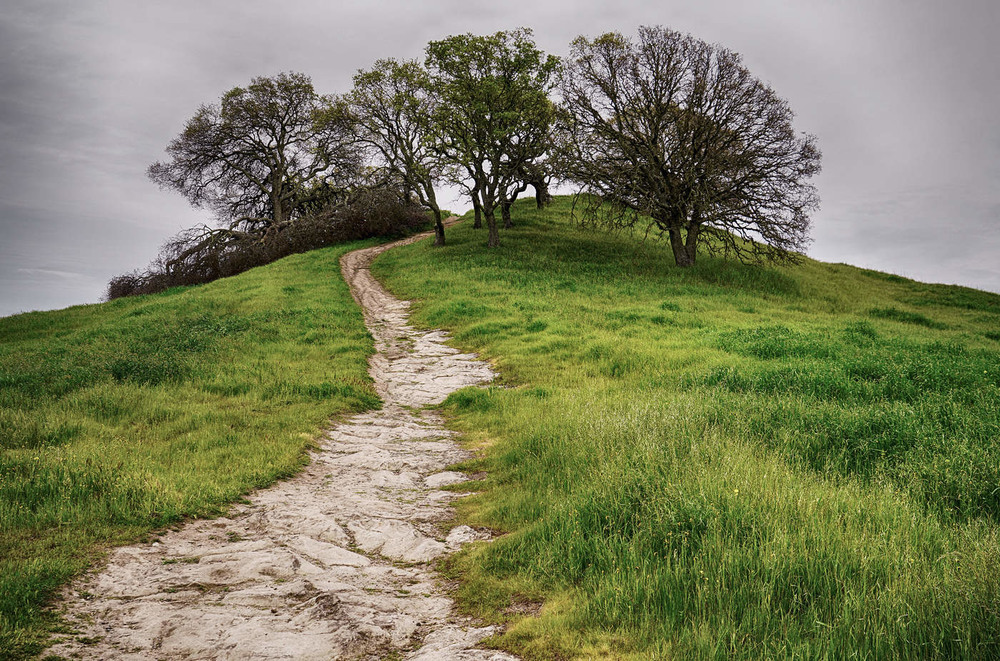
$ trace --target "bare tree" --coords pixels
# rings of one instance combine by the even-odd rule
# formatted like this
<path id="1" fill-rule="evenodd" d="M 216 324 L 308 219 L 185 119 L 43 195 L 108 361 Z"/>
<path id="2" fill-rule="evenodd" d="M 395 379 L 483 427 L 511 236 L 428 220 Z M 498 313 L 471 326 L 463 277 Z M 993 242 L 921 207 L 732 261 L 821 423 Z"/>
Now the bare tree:
<path id="1" fill-rule="evenodd" d="M 358 151 L 354 143 L 349 114 L 342 103 L 316 93 L 308 76 L 298 73 L 283 73 L 271 78 L 255 77 L 247 87 L 236 87 L 224 94 L 219 105 L 203 105 L 187 123 L 183 132 L 167 146 L 170 161 L 153 163 L 148 170 L 148 176 L 162 187 L 178 190 L 195 206 L 209 208 L 215 211 L 223 227 L 218 233 L 247 231 L 268 233 L 281 230 L 294 220 L 296 212 L 313 192 L 342 186 L 356 178 L 361 164 Z"/>
<path id="2" fill-rule="evenodd" d="M 435 220 L 435 245 L 445 245 L 445 236 L 441 210 L 436 197 L 434 186 L 441 179 L 444 168 L 441 156 L 432 147 L 428 122 L 435 112 L 435 97 L 430 92 L 430 80 L 424 68 L 416 61 L 398 61 L 391 59 L 383 59 L 375 62 L 371 70 L 358 72 L 354 77 L 354 88 L 348 98 L 355 117 L 361 141 L 367 146 L 387 178 L 395 178 L 403 190 L 415 196 L 419 202 L 433 212 Z"/>
<path id="3" fill-rule="evenodd" d="M 820 153 L 812 136 L 796 134 L 792 126 L 793 113 L 786 102 L 744 68 L 739 54 L 663 27 L 641 27 L 635 41 L 613 32 L 592 40 L 582 37 L 575 39 L 559 85 L 565 115 L 561 123 L 560 162 L 564 175 L 589 194 L 586 218 L 627 226 L 650 221 L 668 237 L 678 266 L 694 265 L 699 243 L 748 259 L 792 257 L 808 243 L 809 213 L 819 205 L 816 189 L 805 181 L 820 170 Z M 705 235 L 715 240 L 699 242 Z"/>

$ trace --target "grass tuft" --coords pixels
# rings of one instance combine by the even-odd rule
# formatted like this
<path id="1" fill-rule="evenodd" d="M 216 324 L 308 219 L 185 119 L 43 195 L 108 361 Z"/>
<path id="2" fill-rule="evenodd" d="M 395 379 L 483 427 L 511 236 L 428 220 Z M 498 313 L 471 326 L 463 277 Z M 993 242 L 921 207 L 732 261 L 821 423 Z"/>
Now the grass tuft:
<path id="1" fill-rule="evenodd" d="M 929 318 L 922 314 L 901 310 L 895 307 L 886 307 L 884 308 L 873 308 L 868 311 L 869 315 L 876 318 L 886 319 L 923 326 L 929 328 L 941 329 L 946 328 L 946 326 Z"/>

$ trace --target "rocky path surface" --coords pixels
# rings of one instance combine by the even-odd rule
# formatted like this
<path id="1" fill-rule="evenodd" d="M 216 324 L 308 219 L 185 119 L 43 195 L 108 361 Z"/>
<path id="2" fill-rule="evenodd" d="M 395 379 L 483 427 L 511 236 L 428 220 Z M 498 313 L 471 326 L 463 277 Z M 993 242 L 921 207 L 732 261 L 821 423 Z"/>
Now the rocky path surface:
<path id="1" fill-rule="evenodd" d="M 484 534 L 463 525 L 444 533 L 454 493 L 439 488 L 467 480 L 467 476 L 443 469 L 467 456 L 455 443 L 435 413 L 417 408 L 438 403 L 457 388 L 488 382 L 494 376 L 487 365 L 445 345 L 443 331 L 420 332 L 407 325 L 407 304 L 390 296 L 368 273 L 370 260 L 392 244 L 351 252 L 342 258 L 342 271 L 363 309 L 378 352 L 370 361 L 370 370 L 384 403 L 384 409 L 352 417 L 329 432 L 310 463 L 298 476 L 252 495 L 249 504 L 234 507 L 227 517 L 192 522 L 152 543 L 121 548 L 113 552 L 106 567 L 68 589 L 65 609 L 78 630 L 46 653 L 81 659 L 358 659 L 397 658 L 507 661 L 516 657 L 475 647 L 494 630 L 454 616 L 451 604 L 428 562 Z"/>

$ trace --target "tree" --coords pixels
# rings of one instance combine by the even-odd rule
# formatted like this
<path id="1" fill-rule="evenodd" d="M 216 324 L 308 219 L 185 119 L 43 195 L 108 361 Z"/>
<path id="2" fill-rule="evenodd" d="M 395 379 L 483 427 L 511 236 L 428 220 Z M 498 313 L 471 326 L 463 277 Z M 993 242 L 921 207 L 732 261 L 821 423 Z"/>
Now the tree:
<path id="1" fill-rule="evenodd" d="M 552 197 L 549 187 L 553 177 L 552 169 L 550 164 L 546 162 L 535 162 L 526 171 L 526 183 L 532 186 L 535 190 L 536 208 L 541 209 L 551 203 Z"/>
<path id="2" fill-rule="evenodd" d="M 529 29 L 519 29 L 487 36 L 459 35 L 428 43 L 425 63 L 432 77 L 433 91 L 438 101 L 432 116 L 432 143 L 435 149 L 463 175 L 455 182 L 463 184 L 472 197 L 477 213 L 481 210 L 489 232 L 487 246 L 494 247 L 500 244 L 495 215 L 496 207 L 508 200 L 518 185 L 526 165 L 544 154 L 555 109 L 548 97 L 560 62 L 553 56 L 547 56 L 534 46 Z"/>
<path id="3" fill-rule="evenodd" d="M 445 237 L 441 210 L 436 198 L 434 186 L 442 177 L 443 165 L 441 156 L 432 148 L 429 122 L 435 111 L 435 98 L 430 92 L 430 80 L 424 68 L 415 61 L 398 61 L 391 59 L 377 60 L 370 71 L 361 70 L 354 77 L 354 88 L 349 97 L 361 141 L 368 146 L 384 173 L 383 177 L 396 179 L 404 191 L 415 196 L 419 202 L 433 212 L 435 219 L 435 245 L 444 245 Z"/>
<path id="4" fill-rule="evenodd" d="M 694 265 L 700 240 L 707 235 L 715 240 L 701 243 L 749 259 L 793 257 L 808 241 L 809 213 L 819 205 L 816 189 L 805 181 L 820 170 L 820 153 L 812 136 L 795 134 L 790 106 L 744 67 L 739 54 L 663 27 L 640 27 L 637 41 L 612 32 L 592 40 L 577 38 L 559 84 L 564 111 L 560 139 L 562 168 L 567 179 L 577 182 L 593 202 L 587 214 L 594 219 L 630 226 L 645 218 L 668 237 L 678 266 Z"/>
<path id="5" fill-rule="evenodd" d="M 333 97 L 317 95 L 309 77 L 300 73 L 283 73 L 271 78 L 255 77 L 247 87 L 236 87 L 224 94 L 219 105 L 203 105 L 187 123 L 183 132 L 165 149 L 172 160 L 151 164 L 147 176 L 164 188 L 175 189 L 195 206 L 213 209 L 224 227 L 213 231 L 217 236 L 238 232 L 270 233 L 283 230 L 296 216 L 311 195 L 341 187 L 356 178 L 362 164 L 354 142 L 349 114 Z"/>

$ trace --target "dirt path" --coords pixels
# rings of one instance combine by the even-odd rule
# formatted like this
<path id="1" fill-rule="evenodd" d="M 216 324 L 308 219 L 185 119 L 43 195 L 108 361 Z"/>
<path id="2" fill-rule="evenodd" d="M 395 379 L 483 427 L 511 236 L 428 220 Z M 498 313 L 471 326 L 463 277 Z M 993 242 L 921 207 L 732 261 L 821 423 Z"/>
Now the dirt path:
<path id="1" fill-rule="evenodd" d="M 350 418 L 330 431 L 304 471 L 294 478 L 253 494 L 248 505 L 234 507 L 229 517 L 191 522 L 154 543 L 121 548 L 112 553 L 108 566 L 67 590 L 66 606 L 70 619 L 80 625 L 77 636 L 57 644 L 47 653 L 82 659 L 280 659 L 383 658 L 395 654 L 413 659 L 510 660 L 512 655 L 474 648 L 479 641 L 495 631 L 452 615 L 452 606 L 428 562 L 484 535 L 464 525 L 442 534 L 454 494 L 438 488 L 468 479 L 444 468 L 466 457 L 435 414 L 410 409 L 440 402 L 457 388 L 488 382 L 493 376 L 488 366 L 443 344 L 444 332 L 418 332 L 407 324 L 407 304 L 391 297 L 369 274 L 368 264 L 389 245 L 352 252 L 342 257 L 342 271 L 364 312 L 378 352 L 369 363 L 385 408 Z"/>

